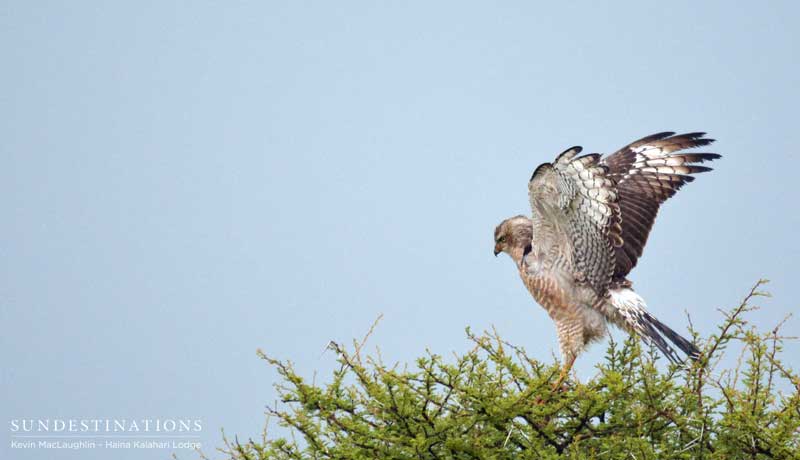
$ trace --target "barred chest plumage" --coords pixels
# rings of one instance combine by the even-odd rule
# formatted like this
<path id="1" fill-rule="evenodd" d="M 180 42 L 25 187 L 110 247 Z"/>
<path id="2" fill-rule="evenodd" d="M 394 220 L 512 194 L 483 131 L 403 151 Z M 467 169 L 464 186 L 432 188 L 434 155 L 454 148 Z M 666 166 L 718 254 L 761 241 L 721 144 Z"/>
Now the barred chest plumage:
<path id="1" fill-rule="evenodd" d="M 531 272 L 531 266 L 521 265 L 519 272 L 523 282 L 538 304 L 542 306 L 555 323 L 561 350 L 571 356 L 575 356 L 589 343 L 604 337 L 607 333 L 606 320 L 600 311 L 591 307 L 597 298 L 591 288 L 586 285 L 576 282 L 572 276 L 559 267 Z M 540 260 L 535 262 L 540 267 L 545 267 L 549 265 L 547 260 Z"/>
<path id="2" fill-rule="evenodd" d="M 579 314 L 588 306 L 594 305 L 600 298 L 586 281 L 581 279 L 570 270 L 569 255 L 562 253 L 556 245 L 547 245 L 533 244 L 527 252 L 520 260 L 518 266 L 521 279 L 533 297 L 548 313 L 555 320 L 563 320 L 572 318 Z"/>

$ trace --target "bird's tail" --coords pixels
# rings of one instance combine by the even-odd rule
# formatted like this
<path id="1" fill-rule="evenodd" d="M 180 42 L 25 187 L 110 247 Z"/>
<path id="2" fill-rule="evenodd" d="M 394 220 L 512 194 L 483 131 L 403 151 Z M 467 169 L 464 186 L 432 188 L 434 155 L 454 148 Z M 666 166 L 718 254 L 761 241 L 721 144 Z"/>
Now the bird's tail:
<path id="1" fill-rule="evenodd" d="M 655 346 L 673 363 L 683 363 L 677 353 L 664 338 L 668 339 L 691 359 L 696 360 L 699 356 L 699 350 L 695 345 L 661 322 L 648 312 L 644 300 L 636 292 L 629 288 L 610 289 L 610 298 L 612 310 L 610 317 L 614 319 L 616 323 L 628 330 L 636 333 Z"/>

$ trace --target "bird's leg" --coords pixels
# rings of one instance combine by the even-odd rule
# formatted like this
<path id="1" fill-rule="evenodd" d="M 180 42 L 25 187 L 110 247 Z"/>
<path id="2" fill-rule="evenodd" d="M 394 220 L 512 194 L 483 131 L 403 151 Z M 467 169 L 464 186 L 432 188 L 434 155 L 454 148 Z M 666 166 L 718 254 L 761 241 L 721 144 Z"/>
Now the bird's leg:
<path id="1" fill-rule="evenodd" d="M 565 363 L 562 367 L 560 372 L 559 377 L 553 386 L 552 389 L 553 392 L 564 390 L 563 389 L 562 385 L 568 376 L 571 369 L 576 359 L 576 355 L 569 352 Z M 544 404 L 546 400 L 541 397 L 537 397 L 535 400 L 535 404 L 539 405 Z"/>
<path id="2" fill-rule="evenodd" d="M 569 353 L 566 361 L 562 368 L 558 379 L 553 386 L 553 390 L 559 390 L 564 382 L 568 376 L 570 371 L 573 366 L 576 359 L 576 354 Z"/>

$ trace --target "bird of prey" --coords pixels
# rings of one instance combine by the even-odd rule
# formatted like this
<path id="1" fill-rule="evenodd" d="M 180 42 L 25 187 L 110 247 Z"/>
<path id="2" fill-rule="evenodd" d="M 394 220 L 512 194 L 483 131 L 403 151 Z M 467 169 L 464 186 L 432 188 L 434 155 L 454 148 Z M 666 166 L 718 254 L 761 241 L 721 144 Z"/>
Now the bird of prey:
<path id="1" fill-rule="evenodd" d="M 505 220 L 496 227 L 494 254 L 505 253 L 512 258 L 526 287 L 555 323 L 560 350 L 564 364 L 557 385 L 566 377 L 576 358 L 589 344 L 604 337 L 609 323 L 651 342 L 672 362 L 682 362 L 677 353 L 667 342 L 665 337 L 692 359 L 698 355 L 697 347 L 648 313 L 644 300 L 632 288 L 632 283 L 626 278 L 641 255 L 660 205 L 674 194 L 685 184 L 694 180 L 693 174 L 711 170 L 698 164 L 720 158 L 716 153 L 690 153 L 683 150 L 709 145 L 712 141 L 699 132 L 677 135 L 672 132 L 663 132 L 642 138 L 605 157 L 598 154 L 579 155 L 583 148 L 578 146 L 567 149 L 551 163 L 544 163 L 535 169 L 528 185 L 532 217 L 519 215 Z"/>

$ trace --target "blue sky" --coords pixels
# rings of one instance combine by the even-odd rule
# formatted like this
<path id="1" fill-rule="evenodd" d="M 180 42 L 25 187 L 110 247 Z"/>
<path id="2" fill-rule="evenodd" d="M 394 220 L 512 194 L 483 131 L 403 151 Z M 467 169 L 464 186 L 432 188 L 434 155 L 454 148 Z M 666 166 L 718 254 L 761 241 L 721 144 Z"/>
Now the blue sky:
<path id="1" fill-rule="evenodd" d="M 528 212 L 526 183 L 533 169 L 570 145 L 582 145 L 589 152 L 611 152 L 636 138 L 659 131 L 707 131 L 724 158 L 662 208 L 644 255 L 631 277 L 654 314 L 677 329 L 685 330 L 687 310 L 703 335 L 715 331 L 720 309 L 733 306 L 759 277 L 770 278 L 772 295 L 750 319 L 765 330 L 796 309 L 798 190 L 794 169 L 798 96 L 798 9 L 792 3 L 733 4 L 729 2 L 593 3 L 359 2 L 10 2 L 0 4 L 0 159 L 0 208 L 6 216 L 0 230 L 1 418 L 86 417 L 201 417 L 205 451 L 220 444 L 218 428 L 247 437 L 261 430 L 264 405 L 274 403 L 276 374 L 254 355 L 257 348 L 294 363 L 306 375 L 330 370 L 332 355 L 321 353 L 327 343 L 361 337 L 379 313 L 385 316 L 371 340 L 387 361 L 410 362 L 427 348 L 442 354 L 469 349 L 463 328 L 496 328 L 506 338 L 545 360 L 557 349 L 552 324 L 522 286 L 509 259 L 492 257 L 492 230 L 503 217 Z M 109 451 L 11 451 L 7 431 L 3 458 L 108 458 Z M 604 348 L 600 344 L 575 365 L 581 377 L 589 377 Z M 168 451 L 120 450 L 114 459 L 166 458 Z M 787 361 L 799 368 L 798 345 L 789 345 Z M 800 319 L 792 317 L 785 328 L 796 332 Z"/>

